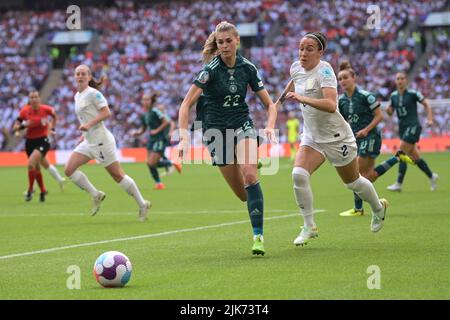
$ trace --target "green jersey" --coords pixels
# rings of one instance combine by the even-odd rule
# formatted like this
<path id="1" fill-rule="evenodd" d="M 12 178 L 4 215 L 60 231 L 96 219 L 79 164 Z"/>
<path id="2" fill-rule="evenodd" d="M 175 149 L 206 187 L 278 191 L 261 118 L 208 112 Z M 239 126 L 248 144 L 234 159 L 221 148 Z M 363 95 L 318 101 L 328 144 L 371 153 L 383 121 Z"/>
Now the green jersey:
<path id="1" fill-rule="evenodd" d="M 148 128 L 148 130 L 152 130 L 156 129 L 162 124 L 163 120 L 164 118 L 165 120 L 170 122 L 170 119 L 163 113 L 158 109 L 154 108 L 153 108 L 146 113 L 142 115 L 141 116 L 141 123 L 144 128 Z M 155 140 L 158 139 L 167 139 L 169 135 L 170 127 L 170 125 L 166 127 L 162 131 L 155 135 L 151 136 L 151 139 Z"/>
<path id="2" fill-rule="evenodd" d="M 356 87 L 351 97 L 348 97 L 346 93 L 339 96 L 339 110 L 342 115 L 347 121 L 350 125 L 354 134 L 363 129 L 367 127 L 372 121 L 374 117 L 374 110 L 380 107 L 380 103 L 378 102 L 373 94 L 367 91 L 360 89 Z M 376 126 L 369 134 L 373 132 L 377 132 Z"/>
<path id="3" fill-rule="evenodd" d="M 236 60 L 235 67 L 229 68 L 218 55 L 210 61 L 194 79 L 193 84 L 202 89 L 203 89 L 202 107 L 204 111 L 204 129 L 214 128 L 217 129 L 236 129 L 240 127 L 247 121 L 252 122 L 249 113 L 249 108 L 245 101 L 248 85 L 255 92 L 265 89 L 257 68 L 250 61 L 238 54 Z"/>
<path id="4" fill-rule="evenodd" d="M 421 102 L 424 100 L 424 96 L 420 92 L 411 89 L 407 89 L 401 95 L 397 90 L 392 93 L 390 99 L 391 104 L 397 114 L 399 121 L 399 128 L 415 125 L 419 125 L 419 122 L 417 108 L 417 102 Z"/>

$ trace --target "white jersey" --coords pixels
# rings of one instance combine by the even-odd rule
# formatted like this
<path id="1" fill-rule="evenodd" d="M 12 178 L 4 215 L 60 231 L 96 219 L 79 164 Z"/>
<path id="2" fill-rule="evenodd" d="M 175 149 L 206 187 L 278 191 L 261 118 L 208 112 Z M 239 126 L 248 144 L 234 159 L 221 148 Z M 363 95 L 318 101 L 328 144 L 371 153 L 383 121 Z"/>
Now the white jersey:
<path id="1" fill-rule="evenodd" d="M 300 104 L 304 120 L 304 125 L 303 134 L 317 143 L 327 143 L 342 140 L 350 137 L 354 137 L 350 126 L 341 115 L 338 108 L 332 113 L 322 111 L 308 105 Z M 312 98 L 320 99 L 324 98 L 321 89 L 325 87 L 337 88 L 337 81 L 333 70 L 329 63 L 322 61 L 312 70 L 307 71 L 301 66 L 298 60 L 291 65 L 290 72 L 291 77 L 294 81 L 295 87 L 295 92 L 300 95 Z M 336 105 L 338 102 L 338 97 L 336 92 Z"/>
<path id="2" fill-rule="evenodd" d="M 91 87 L 88 87 L 81 92 L 77 92 L 75 95 L 75 112 L 81 124 L 84 125 L 98 116 L 99 110 L 104 107 L 108 106 L 107 101 L 101 92 Z M 97 145 L 115 143 L 115 140 L 111 132 L 107 129 L 102 121 L 82 133 L 89 145 Z"/>

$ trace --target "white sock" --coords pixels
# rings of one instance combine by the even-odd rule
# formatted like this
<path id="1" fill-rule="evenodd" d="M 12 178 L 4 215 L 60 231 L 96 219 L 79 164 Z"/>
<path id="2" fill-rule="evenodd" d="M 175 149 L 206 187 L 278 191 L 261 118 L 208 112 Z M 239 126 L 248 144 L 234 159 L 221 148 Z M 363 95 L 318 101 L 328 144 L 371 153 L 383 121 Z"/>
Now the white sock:
<path id="1" fill-rule="evenodd" d="M 139 206 L 139 207 L 143 207 L 145 204 L 145 200 L 142 196 L 134 180 L 130 177 L 126 175 L 125 175 L 123 179 L 120 181 L 119 185 L 129 194 L 134 197 Z"/>
<path id="2" fill-rule="evenodd" d="M 60 182 L 64 181 L 63 177 L 60 175 L 55 166 L 54 166 L 50 164 L 47 170 L 53 178 L 59 182 Z"/>
<path id="3" fill-rule="evenodd" d="M 369 203 L 371 207 L 373 212 L 379 212 L 383 207 L 380 201 L 376 191 L 373 185 L 369 180 L 364 177 L 360 175 L 358 179 L 353 182 L 345 185 L 354 192 L 363 200 Z"/>
<path id="4" fill-rule="evenodd" d="M 292 174 L 294 185 L 294 192 L 297 204 L 304 219 L 304 223 L 306 227 L 315 229 L 316 225 L 314 221 L 313 206 L 313 196 L 310 184 L 310 176 L 309 172 L 304 169 L 300 167 L 294 167 Z"/>
<path id="5" fill-rule="evenodd" d="M 85 190 L 90 193 L 93 197 L 97 196 L 98 192 L 98 191 L 92 184 L 84 173 L 78 170 L 77 170 L 68 178 L 70 178 L 72 182 L 82 189 Z"/>

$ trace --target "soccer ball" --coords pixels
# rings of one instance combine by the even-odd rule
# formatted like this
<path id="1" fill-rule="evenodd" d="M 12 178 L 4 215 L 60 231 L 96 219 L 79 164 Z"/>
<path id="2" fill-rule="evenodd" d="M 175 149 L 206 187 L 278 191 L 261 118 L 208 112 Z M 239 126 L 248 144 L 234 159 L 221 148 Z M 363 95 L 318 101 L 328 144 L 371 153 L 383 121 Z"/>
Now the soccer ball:
<path id="1" fill-rule="evenodd" d="M 123 287 L 130 279 L 132 271 L 132 266 L 130 261 L 127 256 L 120 252 L 116 251 L 108 251 L 99 256 L 95 262 L 93 270 L 94 277 L 95 277 L 98 283 L 104 287 Z"/>

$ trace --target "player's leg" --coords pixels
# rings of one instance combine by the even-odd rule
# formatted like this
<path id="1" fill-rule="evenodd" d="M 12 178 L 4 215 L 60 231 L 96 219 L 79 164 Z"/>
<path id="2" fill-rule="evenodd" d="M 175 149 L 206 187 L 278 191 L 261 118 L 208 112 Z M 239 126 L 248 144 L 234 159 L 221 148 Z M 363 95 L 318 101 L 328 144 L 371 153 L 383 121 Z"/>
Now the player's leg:
<path id="1" fill-rule="evenodd" d="M 61 176 L 56 168 L 56 167 L 49 163 L 45 156 L 43 157 L 40 162 L 41 166 L 45 168 L 50 174 L 58 183 L 61 191 L 63 191 L 64 183 L 66 181 L 64 177 Z"/>
<path id="2" fill-rule="evenodd" d="M 45 187 L 43 178 L 42 173 L 40 168 L 40 164 L 38 163 L 35 170 L 36 176 L 36 180 L 39 186 L 41 192 L 40 193 L 40 202 L 45 202 L 45 197 L 47 194 L 48 193 Z"/>
<path id="3" fill-rule="evenodd" d="M 37 170 L 37 166 L 39 162 L 41 155 L 41 153 L 31 145 L 33 144 L 27 140 L 26 145 L 26 152 L 28 156 L 28 178 L 29 184 L 27 192 L 25 198 L 26 201 L 31 201 L 32 197 L 34 182 L 36 180 Z"/>
<path id="4" fill-rule="evenodd" d="M 325 160 L 324 153 L 320 152 L 320 148 L 313 143 L 305 139 L 297 152 L 292 173 L 292 177 L 294 186 L 294 195 L 301 214 L 304 220 L 304 225 L 301 229 L 300 233 L 294 241 L 294 245 L 302 245 L 307 244 L 309 240 L 318 236 L 318 230 L 314 220 L 313 203 L 313 196 L 310 181 L 310 176 L 322 165 Z"/>
<path id="5" fill-rule="evenodd" d="M 160 190 L 165 188 L 164 184 L 161 181 L 158 170 L 157 169 L 157 165 L 161 157 L 162 156 L 158 153 L 153 151 L 148 151 L 147 161 L 147 165 L 151 174 L 151 175 L 155 182 L 155 186 L 154 189 Z"/>
<path id="6" fill-rule="evenodd" d="M 236 146 L 236 160 L 242 173 L 243 181 L 247 195 L 247 207 L 253 231 L 254 243 L 252 250 L 253 254 L 263 254 L 265 253 L 263 245 L 263 229 L 264 207 L 264 199 L 257 172 L 258 154 L 258 143 L 256 138 L 250 137 L 240 139 Z"/>
<path id="7" fill-rule="evenodd" d="M 40 201 L 43 202 L 45 201 L 45 196 L 47 193 L 42 175 L 39 164 L 43 156 L 39 148 L 35 148 L 37 149 L 34 149 L 29 158 L 29 166 L 33 167 L 34 169 L 34 173 L 36 182 L 37 182 L 40 189 Z"/>
<path id="8" fill-rule="evenodd" d="M 150 209 L 151 205 L 150 201 L 144 199 L 141 193 L 134 180 L 126 174 L 118 161 L 115 161 L 109 164 L 106 161 L 105 168 L 114 180 L 119 184 L 121 188 L 134 198 L 139 207 L 139 220 L 143 222 L 147 220 L 148 210 Z"/>
<path id="9" fill-rule="evenodd" d="M 438 177 L 438 175 L 437 174 L 432 172 L 427 163 L 420 155 L 416 145 L 415 143 L 413 144 L 403 141 L 402 140 L 400 147 L 400 148 L 406 152 L 415 163 L 420 170 L 426 174 L 426 175 L 430 180 L 431 189 L 433 192 L 436 188 L 436 185 Z"/>
<path id="10" fill-rule="evenodd" d="M 243 176 L 238 164 L 229 164 L 227 165 L 220 165 L 218 166 L 221 173 L 225 180 L 232 190 L 237 197 L 243 202 L 247 201 L 247 193 L 245 187 Z"/>
<path id="11" fill-rule="evenodd" d="M 360 198 L 369 203 L 372 209 L 372 216 L 371 229 L 373 232 L 377 232 L 383 227 L 386 210 L 388 204 L 385 199 L 379 199 L 378 195 L 372 183 L 367 179 L 359 174 L 359 168 L 356 158 L 349 163 L 340 167 L 335 166 L 337 171 L 342 180 L 350 190 L 357 194 Z"/>
<path id="12" fill-rule="evenodd" d="M 358 156 L 357 159 L 360 174 L 364 177 L 371 181 L 371 176 L 373 176 L 373 171 L 374 167 L 375 159 L 367 156 Z M 340 216 L 362 216 L 364 213 L 363 204 L 363 200 L 353 191 L 354 201 L 354 208 L 340 213 Z"/>
<path id="13" fill-rule="evenodd" d="M 100 208 L 101 203 L 105 198 L 105 193 L 99 190 L 91 183 L 86 175 L 82 171 L 78 170 L 78 168 L 90 161 L 92 157 L 89 153 L 87 143 L 82 142 L 75 150 L 71 155 L 65 167 L 64 172 L 67 177 L 76 185 L 81 189 L 86 191 L 92 196 L 93 204 L 91 212 L 92 216 L 96 214 Z"/>

